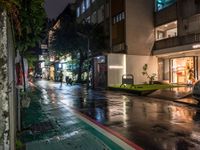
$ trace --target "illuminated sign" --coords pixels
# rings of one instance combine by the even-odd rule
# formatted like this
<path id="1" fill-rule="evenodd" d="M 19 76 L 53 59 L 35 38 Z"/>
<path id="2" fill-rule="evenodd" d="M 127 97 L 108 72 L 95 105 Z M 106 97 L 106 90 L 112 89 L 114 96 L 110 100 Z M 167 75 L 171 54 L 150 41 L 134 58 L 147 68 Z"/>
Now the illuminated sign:
<path id="1" fill-rule="evenodd" d="M 40 45 L 41 49 L 47 49 L 47 45 L 46 44 L 42 44 Z"/>
<path id="2" fill-rule="evenodd" d="M 50 57 L 50 62 L 51 62 L 55 61 L 55 57 L 56 56 L 52 55 Z"/>

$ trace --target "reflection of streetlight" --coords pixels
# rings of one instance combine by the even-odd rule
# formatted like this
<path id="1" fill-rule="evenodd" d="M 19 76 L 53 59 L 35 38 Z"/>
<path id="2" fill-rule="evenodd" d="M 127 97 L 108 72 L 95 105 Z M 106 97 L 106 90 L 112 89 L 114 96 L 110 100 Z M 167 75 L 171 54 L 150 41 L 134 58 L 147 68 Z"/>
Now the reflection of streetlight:
<path id="1" fill-rule="evenodd" d="M 87 66 L 88 64 L 87 68 L 88 66 L 87 70 L 88 68 L 87 77 L 87 88 L 89 88 L 89 74 L 90 70 L 89 63 L 90 65 L 89 60 L 90 46 L 90 41 L 89 36 L 79 32 L 77 32 L 77 36 L 78 34 L 79 36 L 84 38 L 87 39 L 87 58 L 88 62 Z"/>

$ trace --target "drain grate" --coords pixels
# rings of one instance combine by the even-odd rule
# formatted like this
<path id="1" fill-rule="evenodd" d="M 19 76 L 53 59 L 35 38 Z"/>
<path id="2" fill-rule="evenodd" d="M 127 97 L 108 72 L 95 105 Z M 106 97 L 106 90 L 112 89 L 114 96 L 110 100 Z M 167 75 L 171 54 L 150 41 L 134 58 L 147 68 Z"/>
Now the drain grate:
<path id="1" fill-rule="evenodd" d="M 44 121 L 46 122 L 42 122 L 35 124 L 33 124 L 30 128 L 33 133 L 39 133 L 48 131 L 54 129 L 54 126 L 51 121 Z"/>

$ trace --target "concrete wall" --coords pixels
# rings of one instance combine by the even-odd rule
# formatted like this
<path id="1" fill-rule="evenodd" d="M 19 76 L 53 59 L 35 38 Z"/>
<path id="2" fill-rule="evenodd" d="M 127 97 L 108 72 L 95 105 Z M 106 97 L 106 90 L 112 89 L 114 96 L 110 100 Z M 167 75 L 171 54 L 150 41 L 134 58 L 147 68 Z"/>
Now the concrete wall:
<path id="1" fill-rule="evenodd" d="M 14 150 L 15 148 L 15 140 L 16 134 L 15 136 L 16 130 L 16 101 L 15 96 L 16 98 L 15 88 L 14 67 L 14 57 L 15 59 L 14 52 L 14 48 L 12 36 L 11 26 L 9 20 L 5 11 L 1 12 L 1 9 L 0 12 L 0 53 L 0 104 L 0 150 Z"/>
<path id="2" fill-rule="evenodd" d="M 145 56 L 131 55 L 127 55 L 126 58 L 126 73 L 128 74 L 132 74 L 134 75 L 135 83 L 136 84 L 141 84 L 145 82 L 147 82 L 149 81 L 146 76 L 143 76 L 142 73 L 144 64 L 148 64 L 148 68 L 147 72 L 150 74 L 154 73 L 159 74 L 157 73 L 158 71 L 158 61 L 157 57 L 153 56 Z"/>
<path id="3" fill-rule="evenodd" d="M 151 52 L 154 42 L 154 21 L 153 17 L 154 11 L 154 0 L 126 0 L 126 41 L 127 47 L 128 49 L 127 54 L 140 55 L 149 55 Z"/>
<path id="4" fill-rule="evenodd" d="M 7 51 L 7 19 L 6 12 L 2 12 L 0 9 L 0 53 L 1 51 L 0 56 L 0 150 L 3 149 L 8 150 L 9 148 L 9 106 L 8 108 L 9 103 L 8 90 L 8 65 L 7 60 L 8 56 Z"/>
<path id="5" fill-rule="evenodd" d="M 178 1 L 177 5 L 178 9 L 178 32 L 179 36 L 191 34 L 196 33 L 200 33 L 200 21 L 199 23 L 200 16 L 199 14 L 200 10 L 200 1 L 198 0 L 176 0 Z"/>

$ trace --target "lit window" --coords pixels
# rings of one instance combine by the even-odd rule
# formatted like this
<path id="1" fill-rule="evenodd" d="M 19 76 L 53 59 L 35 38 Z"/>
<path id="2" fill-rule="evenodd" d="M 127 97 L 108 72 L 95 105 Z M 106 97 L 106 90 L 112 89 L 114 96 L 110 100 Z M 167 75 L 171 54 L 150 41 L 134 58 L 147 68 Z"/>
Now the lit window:
<path id="1" fill-rule="evenodd" d="M 116 22 L 119 22 L 119 16 L 117 14 L 116 18 Z"/>
<path id="2" fill-rule="evenodd" d="M 84 13 L 85 11 L 85 1 L 83 1 L 81 5 L 81 12 Z"/>
<path id="3" fill-rule="evenodd" d="M 117 16 L 119 17 L 119 21 L 123 20 L 122 19 L 122 17 L 121 13 Z"/>
<path id="4" fill-rule="evenodd" d="M 113 22 L 115 25 L 116 21 L 116 17 L 113 17 Z"/>
<path id="5" fill-rule="evenodd" d="M 159 11 L 175 3 L 177 1 L 175 0 L 156 0 L 156 11 Z"/>
<path id="6" fill-rule="evenodd" d="M 96 22 L 97 24 L 97 12 L 96 11 L 94 12 L 93 13 L 91 17 L 91 22 L 95 24 Z"/>
<path id="7" fill-rule="evenodd" d="M 122 20 L 125 19 L 125 15 L 123 11 L 122 14 Z"/>
<path id="8" fill-rule="evenodd" d="M 104 5 L 102 5 L 98 10 L 98 23 L 102 22 L 104 19 Z"/>
<path id="9" fill-rule="evenodd" d="M 91 22 L 91 17 L 89 15 L 86 19 L 86 22 L 89 23 Z"/>
<path id="10" fill-rule="evenodd" d="M 78 7 L 77 10 L 77 17 L 81 16 L 80 15 L 80 7 Z"/>
<path id="11" fill-rule="evenodd" d="M 168 38 L 176 37 L 177 35 L 177 21 L 173 21 L 175 22 L 171 22 L 167 24 L 162 25 L 156 28 L 156 40 L 160 40 Z"/>
<path id="12" fill-rule="evenodd" d="M 87 10 L 90 6 L 90 0 L 86 0 L 86 8 Z"/>

